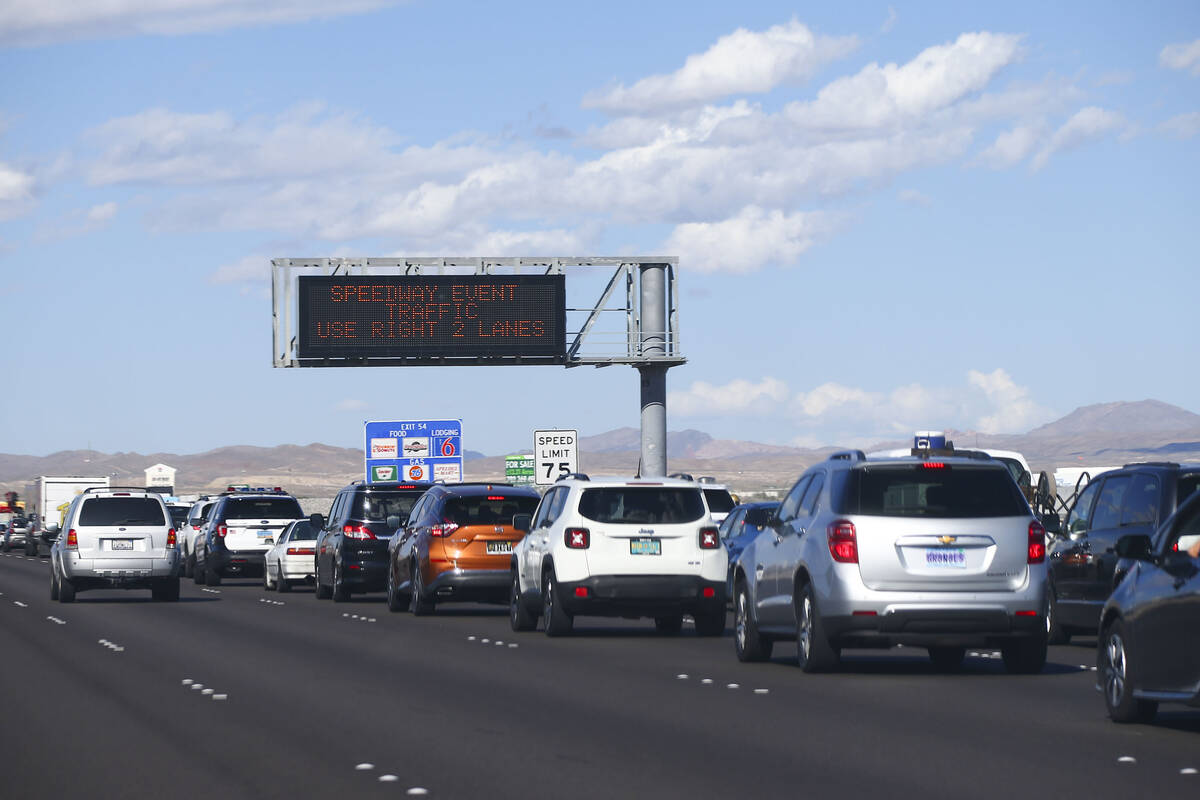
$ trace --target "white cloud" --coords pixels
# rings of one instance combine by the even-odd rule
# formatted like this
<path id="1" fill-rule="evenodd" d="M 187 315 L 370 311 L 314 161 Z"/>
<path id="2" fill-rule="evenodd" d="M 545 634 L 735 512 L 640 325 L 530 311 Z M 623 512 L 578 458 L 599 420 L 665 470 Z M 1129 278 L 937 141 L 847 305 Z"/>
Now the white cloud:
<path id="1" fill-rule="evenodd" d="M 1178 70 L 1188 70 L 1193 76 L 1200 75 L 1200 38 L 1191 42 L 1167 44 L 1159 54 L 1159 64 L 1163 67 Z"/>
<path id="2" fill-rule="evenodd" d="M 1045 135 L 1041 125 L 1018 125 L 1017 127 L 999 134 L 994 142 L 980 153 L 979 162 L 994 168 L 1007 168 L 1026 159 L 1035 149 L 1039 141 Z"/>
<path id="3" fill-rule="evenodd" d="M 881 27 L 881 32 L 887 33 L 893 29 L 897 23 L 899 18 L 897 13 L 892 6 L 888 6 L 888 15 Z"/>
<path id="4" fill-rule="evenodd" d="M 35 179 L 32 175 L 4 162 L 0 162 L 0 220 L 10 219 L 25 213 L 32 205 L 34 198 Z"/>
<path id="5" fill-rule="evenodd" d="M 1062 151 L 1073 149 L 1100 138 L 1127 124 L 1125 120 L 1120 114 L 1097 107 L 1092 106 L 1081 109 L 1077 112 L 1052 134 L 1049 140 L 1035 156 L 1032 163 L 1034 170 L 1043 168 L 1051 156 Z"/>
<path id="6" fill-rule="evenodd" d="M 1180 139 L 1190 139 L 1200 133 L 1200 112 L 1189 112 L 1174 116 L 1159 125 L 1159 131 Z"/>
<path id="7" fill-rule="evenodd" d="M 86 218 L 88 222 L 97 225 L 106 223 L 115 217 L 118 209 L 117 203 L 111 201 L 93 206 L 86 212 Z"/>
<path id="8" fill-rule="evenodd" d="M 685 416 L 700 416 L 718 414 L 768 413 L 780 407 L 788 399 L 789 391 L 785 383 L 773 377 L 766 377 L 756 383 L 742 379 L 735 379 L 724 385 L 715 385 L 705 381 L 695 381 L 685 391 L 668 392 L 667 407 L 670 413 Z"/>
<path id="9" fill-rule="evenodd" d="M 587 94 L 582 105 L 611 113 L 655 114 L 665 110 L 697 105 L 734 94 L 766 92 L 781 84 L 796 83 L 806 80 L 827 63 L 846 55 L 857 47 L 857 38 L 818 36 L 794 19 L 788 23 L 773 26 L 765 31 L 755 32 L 741 28 L 720 38 L 706 52 L 689 56 L 682 67 L 673 73 L 646 77 L 627 88 L 623 85 Z"/>
<path id="10" fill-rule="evenodd" d="M 923 207 L 930 207 L 933 202 L 931 197 L 917 190 L 911 189 L 903 189 L 897 195 L 899 200 L 903 203 L 914 206 Z"/>
<path id="11" fill-rule="evenodd" d="M 366 12 L 397 4 L 397 0 L 102 0 L 6 0 L 0 7 L 0 45 L 28 46 L 71 40 L 139 35 L 181 35 L 242 27 L 294 23 Z"/>
<path id="12" fill-rule="evenodd" d="M 989 373 L 984 373 L 974 370 L 968 371 L 968 381 L 970 386 L 983 392 L 992 411 L 976 420 L 975 428 L 983 433 L 1020 433 L 1028 430 L 1044 420 L 1049 412 L 1032 401 L 1029 388 L 1016 385 L 1006 370 L 998 368 Z"/>
<path id="13" fill-rule="evenodd" d="M 677 226 L 662 247 L 662 252 L 677 255 L 691 269 L 707 272 L 720 271 L 738 273 L 751 272 L 769 264 L 788 265 L 795 263 L 817 238 L 828 233 L 832 227 L 830 215 L 822 212 L 801 212 L 786 214 L 778 209 L 768 211 L 756 206 L 748 206 L 730 219 L 712 223 L 687 223 Z"/>

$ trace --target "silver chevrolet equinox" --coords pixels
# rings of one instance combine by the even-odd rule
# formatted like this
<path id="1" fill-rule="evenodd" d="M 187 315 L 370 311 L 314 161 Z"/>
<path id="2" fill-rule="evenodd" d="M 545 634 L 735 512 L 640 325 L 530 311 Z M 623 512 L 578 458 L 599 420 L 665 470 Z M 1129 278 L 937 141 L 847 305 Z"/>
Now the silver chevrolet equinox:
<path id="1" fill-rule="evenodd" d="M 61 532 L 51 550 L 51 599 L 66 603 L 73 602 L 78 591 L 101 588 L 150 589 L 155 601 L 177 601 L 179 597 L 179 554 L 176 545 L 176 533 L 161 495 L 145 489 L 110 487 L 89 488 L 73 499 L 65 515 Z M 57 522 L 47 527 L 58 529 Z"/>
<path id="2" fill-rule="evenodd" d="M 806 673 L 836 670 L 842 648 L 888 648 L 900 644 L 926 648 L 935 667 L 950 671 L 961 665 L 967 647 L 998 647 L 1009 673 L 1039 673 L 1047 655 L 1045 533 L 1004 464 L 982 453 L 956 450 L 942 442 L 938 448 L 914 447 L 908 457 L 869 458 L 861 451 L 844 451 L 806 470 L 762 532 L 743 551 L 734 569 L 735 648 L 740 661 L 766 661 L 776 640 L 797 641 L 797 662 Z"/>

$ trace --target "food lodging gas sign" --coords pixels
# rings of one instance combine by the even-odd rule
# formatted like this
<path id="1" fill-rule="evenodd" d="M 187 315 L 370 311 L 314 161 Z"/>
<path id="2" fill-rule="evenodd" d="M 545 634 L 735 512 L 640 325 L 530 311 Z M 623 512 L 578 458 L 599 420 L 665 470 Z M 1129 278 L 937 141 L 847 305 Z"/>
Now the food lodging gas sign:
<path id="1" fill-rule="evenodd" d="M 405 482 L 421 482 L 444 481 L 448 483 L 462 482 L 463 464 L 461 437 L 461 420 L 424 420 L 420 421 L 366 421 L 365 426 L 365 456 L 366 478 L 368 482 L 400 481 Z"/>
<path id="2" fill-rule="evenodd" d="M 528 360 L 534 363 L 565 363 L 565 284 L 563 275 L 398 275 L 360 276 L 302 276 L 298 277 L 299 309 L 298 359 L 390 359 L 432 364 L 471 361 Z"/>

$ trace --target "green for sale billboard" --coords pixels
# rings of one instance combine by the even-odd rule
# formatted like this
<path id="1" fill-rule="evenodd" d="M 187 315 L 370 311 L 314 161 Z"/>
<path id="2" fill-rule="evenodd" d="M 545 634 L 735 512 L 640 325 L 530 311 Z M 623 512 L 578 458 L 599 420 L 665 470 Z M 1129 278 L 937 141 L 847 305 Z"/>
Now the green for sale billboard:
<path id="1" fill-rule="evenodd" d="M 506 482 L 516 485 L 533 485 L 535 481 L 535 464 L 534 455 L 510 455 L 505 457 L 505 470 Z"/>

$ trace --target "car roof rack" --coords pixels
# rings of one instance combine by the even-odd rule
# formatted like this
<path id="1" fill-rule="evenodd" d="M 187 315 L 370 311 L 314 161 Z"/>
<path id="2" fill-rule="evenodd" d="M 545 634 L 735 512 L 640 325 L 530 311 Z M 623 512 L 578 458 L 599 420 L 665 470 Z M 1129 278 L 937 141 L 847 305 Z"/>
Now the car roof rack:
<path id="1" fill-rule="evenodd" d="M 591 481 L 587 474 L 579 472 L 573 472 L 560 476 L 555 482 L 570 479 L 585 481 Z"/>
<path id="2" fill-rule="evenodd" d="M 831 460 L 862 461 L 866 460 L 866 455 L 863 450 L 855 449 L 853 450 L 845 450 L 832 453 L 827 459 Z"/>
<path id="3" fill-rule="evenodd" d="M 1148 461 L 1146 462 L 1136 462 L 1124 464 L 1121 468 L 1152 467 L 1177 468 L 1181 467 L 1180 463 L 1167 461 Z"/>
<path id="4" fill-rule="evenodd" d="M 95 487 L 88 487 L 83 490 L 82 494 L 106 492 L 113 491 L 128 492 L 133 491 L 156 494 L 150 489 L 146 487 L 109 486 L 101 487 L 97 486 Z"/>

